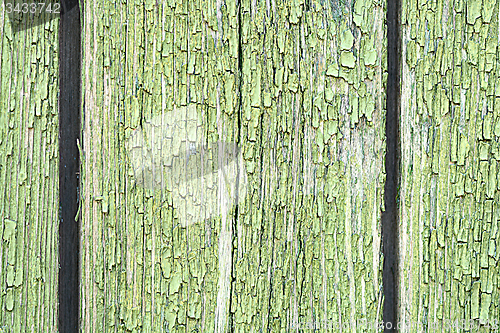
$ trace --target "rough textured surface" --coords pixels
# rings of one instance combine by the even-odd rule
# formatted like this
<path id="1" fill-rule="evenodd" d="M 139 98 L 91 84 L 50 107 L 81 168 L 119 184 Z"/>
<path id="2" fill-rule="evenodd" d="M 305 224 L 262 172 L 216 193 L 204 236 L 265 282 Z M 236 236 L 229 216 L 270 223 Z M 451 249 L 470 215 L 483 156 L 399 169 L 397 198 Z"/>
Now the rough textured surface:
<path id="1" fill-rule="evenodd" d="M 4 11 L 0 12 L 0 158 L 0 231 L 2 235 L 0 247 L 0 332 L 53 332 L 57 330 L 58 248 L 57 244 L 58 222 L 58 118 L 57 111 L 58 77 L 58 19 L 14 33 Z"/>
<path id="2" fill-rule="evenodd" d="M 345 4 L 338 2 L 302 1 L 262 2 L 253 3 L 249 1 L 242 4 L 242 104 L 241 139 L 249 175 L 249 194 L 238 212 L 234 254 L 234 277 L 232 297 L 233 324 L 236 332 L 246 332 L 258 327 L 271 332 L 289 331 L 298 323 L 331 322 L 335 325 L 363 319 L 372 322 L 381 319 L 381 290 L 380 211 L 384 177 L 383 172 L 384 95 L 382 71 L 385 62 L 384 3 L 370 1 Z M 354 11 L 347 10 L 352 4 Z"/>
<path id="3" fill-rule="evenodd" d="M 472 331 L 488 332 L 500 319 L 498 278 L 499 274 L 500 240 L 498 233 L 500 183 L 497 179 L 499 154 L 500 118 L 499 54 L 499 0 L 459 1 L 443 0 L 423 2 L 405 0 L 403 4 L 402 31 L 403 40 L 402 97 L 402 168 L 400 244 L 401 280 L 401 321 L 421 324 L 420 328 L 404 330 L 410 332 L 441 332 L 447 330 L 451 321 L 453 331 L 464 331 L 460 325 L 471 320 L 475 326 L 482 325 L 481 329 Z"/>
<path id="4" fill-rule="evenodd" d="M 83 83 L 84 95 L 82 159 L 82 330 L 86 332 L 192 332 L 294 331 L 297 324 L 330 321 L 335 325 L 357 319 L 378 320 L 382 319 L 380 223 L 383 183 L 384 129 L 385 3 L 378 1 L 337 2 L 333 1 L 244 1 L 240 6 L 234 1 L 154 1 L 116 2 L 88 0 L 84 2 Z M 241 147 L 248 179 L 247 193 L 233 206 L 228 204 L 224 182 L 220 176 L 213 189 L 213 204 L 221 207 L 219 216 L 184 225 L 178 218 L 187 214 L 178 210 L 172 185 L 198 208 L 197 196 L 181 183 L 147 187 L 138 177 L 126 145 L 137 130 L 154 127 L 157 118 L 174 111 L 194 108 L 201 119 L 201 129 L 207 142 L 235 142 Z M 154 161 L 170 143 L 156 147 L 154 138 L 147 144 L 134 145 Z M 190 146 L 190 135 L 172 137 L 172 146 Z M 173 153 L 172 164 L 184 162 Z"/>

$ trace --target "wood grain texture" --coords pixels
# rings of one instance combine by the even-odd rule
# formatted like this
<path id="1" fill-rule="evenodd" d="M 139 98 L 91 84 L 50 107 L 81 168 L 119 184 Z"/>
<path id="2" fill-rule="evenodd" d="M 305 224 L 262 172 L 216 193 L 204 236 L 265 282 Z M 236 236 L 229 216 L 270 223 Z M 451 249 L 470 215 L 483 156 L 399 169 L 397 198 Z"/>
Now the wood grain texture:
<path id="1" fill-rule="evenodd" d="M 499 1 L 461 1 L 445 0 L 427 2 L 403 1 L 402 33 L 403 43 L 402 94 L 402 174 L 400 224 L 401 300 L 400 317 L 402 322 L 414 324 L 413 328 L 407 327 L 406 332 L 425 332 L 462 331 L 472 322 L 471 332 L 490 332 L 499 319 L 499 253 L 498 221 L 500 184 L 497 180 L 498 156 L 500 128 L 499 117 L 500 104 L 498 43 L 500 38 L 499 27 Z"/>
<path id="2" fill-rule="evenodd" d="M 373 323 L 381 319 L 381 270 L 380 223 L 383 189 L 384 126 L 383 77 L 385 62 L 384 2 L 360 2 L 344 4 L 340 2 L 302 1 L 251 2 L 242 2 L 242 132 L 241 137 L 251 189 L 236 221 L 235 278 L 233 286 L 234 327 L 236 332 L 257 330 L 283 332 L 312 327 L 313 322 L 324 330 L 324 325 L 336 327 L 363 320 Z M 363 328 L 345 326 L 346 332 Z"/>
<path id="3" fill-rule="evenodd" d="M 380 215 L 383 204 L 385 25 L 384 1 L 331 2 L 311 1 L 244 1 L 240 5 L 232 1 L 143 1 L 110 3 L 110 1 L 84 1 L 83 50 L 82 243 L 82 330 L 86 332 L 254 332 L 261 331 L 284 332 L 326 323 L 335 326 L 357 320 L 380 321 L 382 298 Z M 186 112 L 186 122 L 179 126 L 202 134 L 205 142 L 236 142 L 241 150 L 247 185 L 246 195 L 232 203 L 221 171 L 202 199 L 196 189 L 183 182 L 169 184 L 167 171 L 176 168 L 188 175 L 199 171 L 174 150 L 192 147 L 192 133 L 134 142 L 134 136 L 170 124 L 179 112 Z M 218 208 L 219 215 L 183 223 L 182 219 L 203 206 L 205 200 Z M 202 123 L 189 128 L 190 110 L 195 110 Z M 135 157 L 147 159 L 141 172 L 137 173 Z M 129 143 L 135 151 L 143 151 L 139 155 L 130 154 Z M 235 184 L 244 186 L 242 178 Z M 215 154 L 209 160 L 216 164 Z"/>
<path id="4" fill-rule="evenodd" d="M 58 187 L 58 58 L 58 18 L 14 33 L 3 9 L 0 13 L 0 72 L 0 224 L 2 239 L 0 246 L 0 332 L 57 332 L 58 248 L 58 206 L 59 202 Z"/>
<path id="5" fill-rule="evenodd" d="M 86 1 L 85 5 L 84 46 L 84 142 L 82 248 L 83 275 L 82 290 L 82 330 L 87 331 L 139 331 L 150 332 L 191 330 L 210 331 L 221 330 L 228 325 L 229 316 L 228 297 L 230 282 L 230 253 L 232 235 L 230 215 L 196 223 L 187 228 L 181 225 L 172 201 L 172 189 L 177 183 L 150 189 L 138 185 L 125 144 L 136 130 L 158 119 L 169 122 L 169 114 L 194 106 L 196 113 L 203 116 L 205 137 L 214 142 L 220 137 L 234 142 L 237 118 L 228 116 L 229 109 L 237 110 L 237 14 L 235 6 L 222 9 L 211 2 L 156 3 L 151 1 L 111 5 L 106 1 Z M 190 144 L 186 137 L 173 137 L 163 150 Z M 180 163 L 180 158 L 174 155 L 170 165 Z M 212 193 L 217 198 L 217 186 Z M 163 152 L 151 151 L 160 156 Z"/>

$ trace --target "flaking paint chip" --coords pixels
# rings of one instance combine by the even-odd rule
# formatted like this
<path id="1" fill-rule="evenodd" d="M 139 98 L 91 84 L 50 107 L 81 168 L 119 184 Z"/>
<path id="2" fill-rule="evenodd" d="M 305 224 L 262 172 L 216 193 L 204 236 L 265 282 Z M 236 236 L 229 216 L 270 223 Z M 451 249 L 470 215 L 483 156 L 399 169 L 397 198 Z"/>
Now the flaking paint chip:
<path id="1" fill-rule="evenodd" d="M 352 68 L 356 67 L 355 66 L 355 59 L 354 55 L 350 52 L 342 52 L 340 56 L 340 62 L 343 67 Z"/>

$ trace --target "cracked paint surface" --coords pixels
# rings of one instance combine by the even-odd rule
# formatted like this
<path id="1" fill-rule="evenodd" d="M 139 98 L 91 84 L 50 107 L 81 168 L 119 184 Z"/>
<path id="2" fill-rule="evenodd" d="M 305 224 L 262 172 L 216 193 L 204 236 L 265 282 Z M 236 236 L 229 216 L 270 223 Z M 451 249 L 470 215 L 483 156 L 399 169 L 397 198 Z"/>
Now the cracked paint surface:
<path id="1" fill-rule="evenodd" d="M 58 19 L 51 20 L 42 25 L 30 26 L 19 32 L 14 32 L 3 9 L 0 13 L 0 211 L 0 303 L 0 330 L 4 332 L 53 332 L 57 330 L 58 250 L 58 210 L 59 200 L 58 191 L 59 183 L 58 166 L 59 162 L 58 147 Z"/>
<path id="2" fill-rule="evenodd" d="M 385 1 L 336 2 L 332 1 L 225 1 L 220 0 L 108 2 L 84 1 L 84 38 L 83 73 L 84 108 L 82 158 L 82 330 L 86 332 L 191 332 L 295 331 L 298 323 L 327 320 L 335 324 L 357 319 L 382 320 L 380 217 L 383 204 L 384 166 Z M 219 206 L 215 217 L 186 225 L 180 222 L 175 195 L 167 186 L 145 186 L 137 183 L 137 170 L 125 147 L 138 130 L 154 126 L 155 120 L 183 108 L 193 108 L 201 121 L 200 131 L 207 142 L 234 142 L 240 147 L 247 178 L 246 194 L 231 207 L 220 180 L 214 184 L 214 202 Z M 170 179 L 165 167 L 155 163 L 157 155 L 145 144 L 135 144 L 135 149 L 161 172 L 151 172 L 151 181 Z M 190 146 L 188 138 L 172 137 L 172 144 Z"/>
<path id="3" fill-rule="evenodd" d="M 401 138 L 402 146 L 402 174 L 400 222 L 401 301 L 400 316 L 401 321 L 423 324 L 418 328 L 407 328 L 407 332 L 441 332 L 447 330 L 449 323 L 473 322 L 472 332 L 490 332 L 499 319 L 499 242 L 498 227 L 500 195 L 500 184 L 497 180 L 499 152 L 500 121 L 499 56 L 499 1 L 492 0 L 476 1 L 437 0 L 428 2 L 403 1 L 402 27 L 403 45 Z"/>
<path id="4" fill-rule="evenodd" d="M 372 322 L 381 319 L 381 281 L 380 220 L 383 190 L 384 122 L 383 96 L 384 46 L 384 2 L 356 2 L 354 12 L 349 9 L 351 4 L 315 1 L 244 2 L 241 9 L 242 25 L 242 144 L 249 174 L 249 194 L 238 212 L 232 309 L 235 333 L 261 329 L 276 332 L 292 331 L 300 323 L 328 322 L 334 325 L 362 319 Z M 375 52 L 379 59 L 375 63 L 370 52 Z M 340 11 L 342 18 L 336 20 L 333 14 Z"/>

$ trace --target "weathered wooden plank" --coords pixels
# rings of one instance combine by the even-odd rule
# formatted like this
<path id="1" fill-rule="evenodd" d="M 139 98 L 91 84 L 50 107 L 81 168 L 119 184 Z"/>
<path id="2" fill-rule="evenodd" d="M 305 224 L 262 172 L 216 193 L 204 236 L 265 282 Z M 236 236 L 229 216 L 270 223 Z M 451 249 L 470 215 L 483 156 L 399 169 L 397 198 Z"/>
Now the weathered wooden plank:
<path id="1" fill-rule="evenodd" d="M 219 139 L 234 143 L 237 118 L 227 114 L 227 109 L 237 110 L 237 14 L 235 6 L 222 9 L 213 2 L 156 3 L 152 2 L 120 3 L 112 6 L 105 1 L 87 1 L 85 5 L 85 36 L 84 65 L 85 104 L 83 197 L 84 211 L 82 237 L 84 275 L 82 325 L 83 331 L 128 331 L 133 330 L 149 332 L 187 330 L 215 331 L 228 327 L 231 253 L 226 251 L 231 247 L 232 234 L 230 213 L 204 221 L 204 211 L 191 216 L 185 212 L 187 204 L 198 205 L 195 189 L 189 187 L 190 182 L 169 183 L 173 178 L 169 170 L 175 169 L 177 176 L 186 172 L 177 153 L 189 147 L 190 143 L 200 143 L 201 136 L 214 143 Z M 201 188 L 211 201 L 218 197 L 220 185 L 216 183 L 214 189 Z M 202 118 L 204 127 L 198 127 L 194 140 L 186 128 L 193 130 L 192 121 Z M 178 133 L 154 133 L 155 128 L 168 130 L 168 124 L 177 126 Z M 142 158 L 147 159 L 153 165 L 143 165 Z M 191 165 L 195 172 L 201 165 Z M 137 143 L 135 137 L 148 142 Z"/>
<path id="2" fill-rule="evenodd" d="M 244 206 L 240 208 L 237 223 L 237 245 L 233 299 L 235 332 L 245 332 L 258 327 L 271 332 L 286 332 L 315 323 L 322 328 L 324 323 L 334 326 L 364 320 L 372 324 L 381 319 L 381 276 L 380 217 L 382 208 L 384 139 L 383 76 L 385 55 L 384 2 L 343 4 L 335 2 L 307 1 L 293 1 L 259 2 L 243 1 L 241 10 L 242 24 L 242 129 L 241 140 L 249 174 L 249 192 Z M 345 326 L 349 332 L 360 328 Z"/>
<path id="3" fill-rule="evenodd" d="M 497 189 L 498 129 L 499 90 L 498 83 L 499 1 L 452 1 L 446 0 L 428 2 L 404 1 L 402 17 L 403 55 L 402 82 L 402 173 L 400 225 L 401 299 L 400 316 L 401 322 L 415 325 L 404 330 L 410 332 L 441 332 L 450 329 L 450 322 L 452 331 L 464 331 L 464 323 L 482 327 L 471 331 L 489 332 L 499 317 L 498 299 L 499 291 L 497 281 L 499 263 L 497 227 L 499 197 Z"/>
<path id="4" fill-rule="evenodd" d="M 0 12 L 0 71 L 0 218 L 2 237 L 0 248 L 0 293 L 0 330 L 7 332 L 52 332 L 57 330 L 58 246 L 57 236 L 58 230 L 58 100 L 58 18 L 33 26 L 29 24 L 17 32 L 13 29 L 5 11 Z"/>

